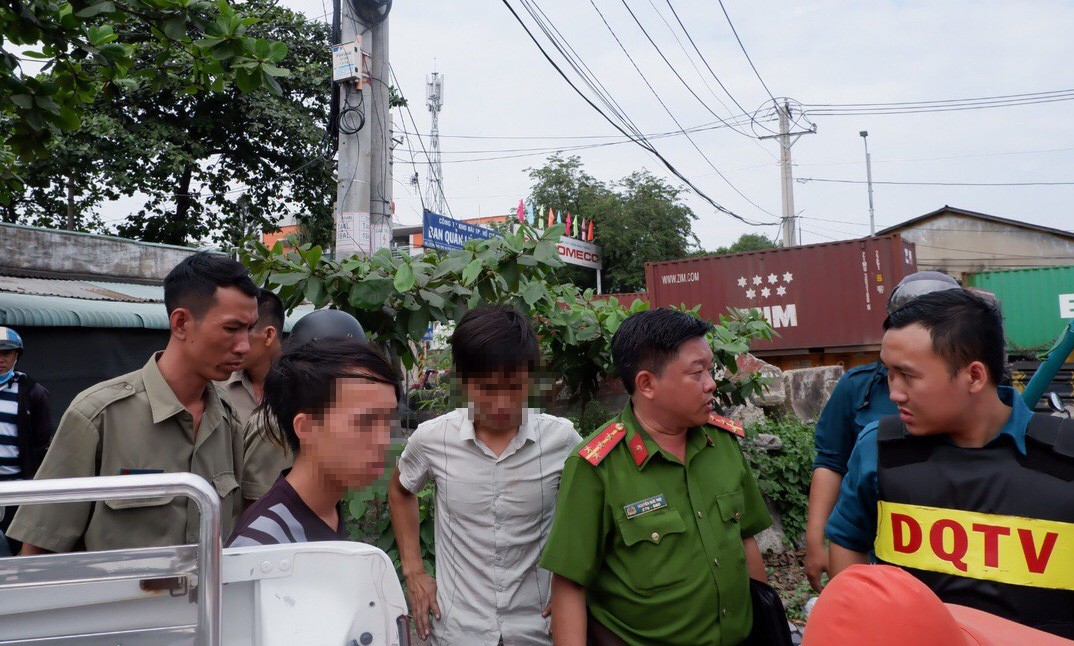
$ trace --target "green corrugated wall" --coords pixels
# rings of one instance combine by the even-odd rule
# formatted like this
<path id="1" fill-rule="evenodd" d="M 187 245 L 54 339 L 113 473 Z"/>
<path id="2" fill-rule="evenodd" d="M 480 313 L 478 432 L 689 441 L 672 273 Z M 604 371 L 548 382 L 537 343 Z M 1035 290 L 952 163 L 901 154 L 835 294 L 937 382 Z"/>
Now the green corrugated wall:
<path id="1" fill-rule="evenodd" d="M 965 286 L 978 288 L 994 293 L 1001 303 L 1008 344 L 1011 350 L 1027 349 L 1035 351 L 1048 348 L 1074 315 L 1074 266 L 1058 266 L 1016 270 L 991 271 L 968 275 Z"/>

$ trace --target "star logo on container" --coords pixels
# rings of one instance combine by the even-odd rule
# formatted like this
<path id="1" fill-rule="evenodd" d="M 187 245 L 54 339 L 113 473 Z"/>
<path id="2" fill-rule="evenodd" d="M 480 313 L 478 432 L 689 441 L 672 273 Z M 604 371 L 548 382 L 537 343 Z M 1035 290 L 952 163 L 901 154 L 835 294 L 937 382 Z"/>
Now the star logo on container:
<path id="1" fill-rule="evenodd" d="M 736 280 L 738 287 L 744 288 L 745 297 L 750 300 L 757 298 L 767 299 L 773 297 L 785 297 L 788 293 L 789 285 L 793 282 L 794 276 L 792 272 L 788 271 L 781 274 L 774 272 L 763 276 L 758 274 L 748 278 L 742 275 Z"/>

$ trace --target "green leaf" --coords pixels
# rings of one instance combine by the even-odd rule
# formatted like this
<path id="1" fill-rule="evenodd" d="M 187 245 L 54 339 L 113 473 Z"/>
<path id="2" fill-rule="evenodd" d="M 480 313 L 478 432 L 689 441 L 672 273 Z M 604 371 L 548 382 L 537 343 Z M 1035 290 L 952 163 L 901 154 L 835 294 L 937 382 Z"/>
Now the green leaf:
<path id="1" fill-rule="evenodd" d="M 353 306 L 360 309 L 372 309 L 381 307 L 392 293 L 393 285 L 392 280 L 385 278 L 367 278 L 353 285 L 348 296 L 348 302 Z"/>
<path id="2" fill-rule="evenodd" d="M 523 300 L 531 307 L 536 303 L 547 295 L 547 291 L 543 284 L 539 281 L 531 281 L 524 290 L 522 296 Z"/>
<path id="3" fill-rule="evenodd" d="M 262 70 L 268 75 L 276 77 L 289 77 L 291 74 L 290 70 L 286 69 L 280 68 L 272 64 L 262 64 Z"/>
<path id="4" fill-rule="evenodd" d="M 316 309 L 324 306 L 327 299 L 327 293 L 325 292 L 323 280 L 315 276 L 312 276 L 307 280 L 304 292 L 306 299 L 313 304 Z"/>
<path id="5" fill-rule="evenodd" d="M 163 25 L 162 32 L 169 38 L 176 41 L 180 41 L 186 39 L 187 35 L 185 18 L 181 16 L 177 16 L 169 19 Z"/>
<path id="6" fill-rule="evenodd" d="M 412 341 L 420 341 L 427 331 L 429 323 L 429 316 L 427 310 L 419 309 L 419 310 L 410 312 L 408 319 L 408 332 L 409 336 Z"/>
<path id="7" fill-rule="evenodd" d="M 475 258 L 474 260 L 470 261 L 462 271 L 462 280 L 463 284 L 468 285 L 472 284 L 483 268 L 483 264 L 480 260 Z"/>
<path id="8" fill-rule="evenodd" d="M 81 18 L 91 18 L 103 13 L 112 13 L 116 11 L 115 5 L 110 0 L 92 5 L 76 13 L 75 15 Z"/>
<path id="9" fill-rule="evenodd" d="M 413 269 L 409 263 L 403 260 L 398 269 L 394 281 L 394 285 L 396 290 L 402 293 L 408 292 L 414 287 L 415 279 Z"/>

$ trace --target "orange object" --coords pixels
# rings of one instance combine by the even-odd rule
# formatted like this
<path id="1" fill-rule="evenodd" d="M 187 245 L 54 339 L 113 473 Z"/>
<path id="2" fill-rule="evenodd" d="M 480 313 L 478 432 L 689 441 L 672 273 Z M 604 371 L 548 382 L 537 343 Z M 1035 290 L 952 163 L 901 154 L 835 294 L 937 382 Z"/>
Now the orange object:
<path id="1" fill-rule="evenodd" d="M 825 588 L 810 614 L 802 642 L 803 646 L 1044 646 L 1072 646 L 1074 642 L 985 612 L 953 604 L 945 604 L 923 583 L 901 568 L 883 565 L 854 565 L 837 575 Z"/>

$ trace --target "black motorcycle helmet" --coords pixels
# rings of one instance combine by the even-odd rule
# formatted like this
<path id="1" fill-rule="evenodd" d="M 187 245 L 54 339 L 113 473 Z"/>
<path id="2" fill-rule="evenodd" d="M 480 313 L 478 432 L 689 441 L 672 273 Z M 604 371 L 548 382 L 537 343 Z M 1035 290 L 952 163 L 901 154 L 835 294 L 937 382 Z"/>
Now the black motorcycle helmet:
<path id="1" fill-rule="evenodd" d="M 288 339 L 287 343 L 293 347 L 315 340 L 330 338 L 348 338 L 360 341 L 366 341 L 367 337 L 360 323 L 351 315 L 340 310 L 329 309 L 315 311 L 303 317 L 296 322 Z"/>

